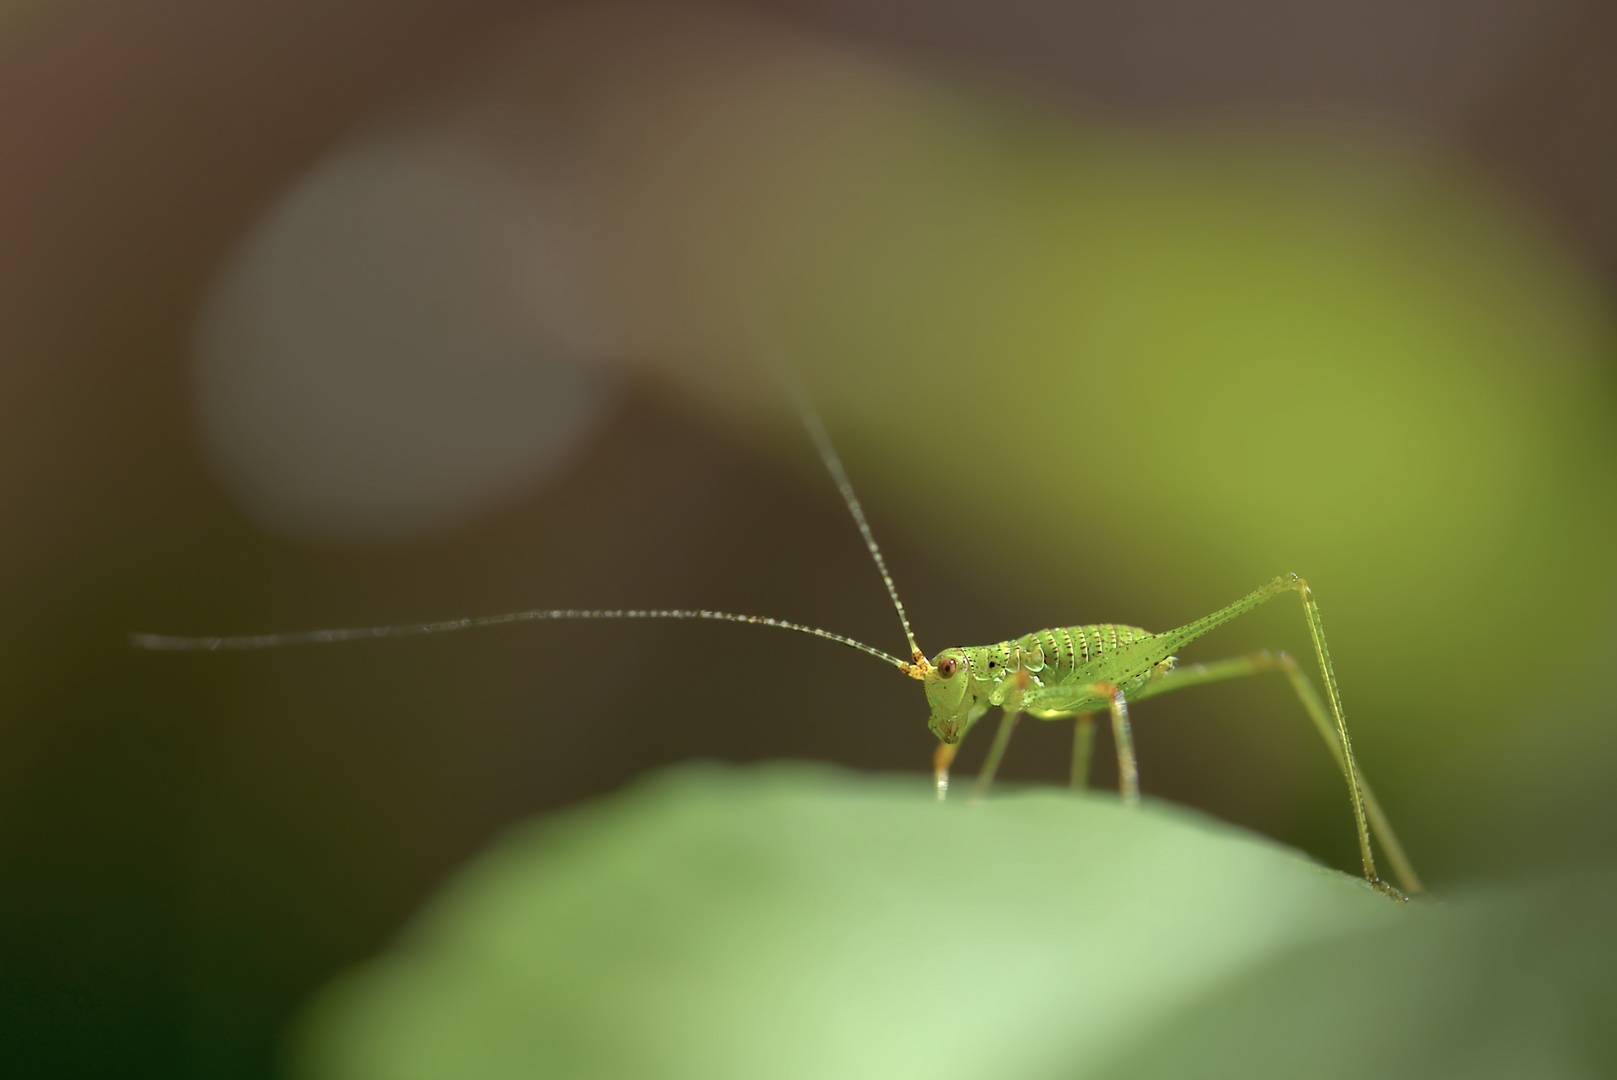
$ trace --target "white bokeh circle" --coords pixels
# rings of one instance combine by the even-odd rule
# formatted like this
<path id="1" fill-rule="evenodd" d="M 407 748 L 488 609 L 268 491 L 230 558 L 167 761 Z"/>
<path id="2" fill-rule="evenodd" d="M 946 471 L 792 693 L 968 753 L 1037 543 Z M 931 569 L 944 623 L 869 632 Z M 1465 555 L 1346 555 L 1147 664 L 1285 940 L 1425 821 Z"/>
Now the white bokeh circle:
<path id="1" fill-rule="evenodd" d="M 231 492 L 252 517 L 271 529 L 308 538 L 366 540 L 410 537 L 444 530 L 530 487 L 563 463 L 601 412 L 607 379 L 588 361 L 583 303 L 562 189 L 522 181 L 466 142 L 429 130 L 370 137 L 339 149 L 311 170 L 252 230 L 221 273 L 198 321 L 194 353 L 195 400 L 206 453 Z"/>

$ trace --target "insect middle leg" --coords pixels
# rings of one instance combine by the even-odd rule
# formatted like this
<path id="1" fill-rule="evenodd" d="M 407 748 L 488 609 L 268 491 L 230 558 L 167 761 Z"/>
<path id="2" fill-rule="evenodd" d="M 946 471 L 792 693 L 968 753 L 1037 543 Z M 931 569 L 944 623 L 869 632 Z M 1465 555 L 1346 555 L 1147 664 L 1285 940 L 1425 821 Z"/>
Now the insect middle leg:
<path id="1" fill-rule="evenodd" d="M 1089 701 L 1099 698 L 1108 700 L 1119 767 L 1119 789 L 1122 800 L 1126 806 L 1136 806 L 1140 798 L 1137 758 L 1134 751 L 1127 701 L 1124 690 L 1111 682 L 1096 682 L 1062 689 Z M 1078 787 L 1087 783 L 1089 749 L 1093 736 L 1093 713 L 1080 713 L 1075 733 L 1073 786 Z M 1073 714 L 1061 709 L 1052 709 L 1046 716 L 1053 717 Z"/>
<path id="2" fill-rule="evenodd" d="M 1075 790 L 1084 790 L 1088 787 L 1095 728 L 1094 713 L 1081 713 L 1076 717 L 1071 770 L 1070 787 Z"/>
<path id="3" fill-rule="evenodd" d="M 1082 713 L 1076 717 L 1070 785 L 1075 791 L 1087 788 L 1095 731 L 1095 713 Z M 985 798 L 995 777 L 1011 735 L 1020 716 L 1019 712 L 1007 711 L 1003 716 L 987 759 L 973 787 L 972 798 L 977 801 Z M 1126 725 L 1123 744 L 1129 749 L 1120 753 L 1120 774 L 1134 776 L 1134 799 L 1138 799 L 1137 770 Z M 1127 725 L 1126 705 L 1122 722 Z"/>
<path id="4" fill-rule="evenodd" d="M 1098 684 L 1097 688 L 1103 690 L 1109 698 L 1113 731 L 1119 765 L 1119 787 L 1122 800 L 1127 807 L 1137 805 L 1140 799 L 1137 758 L 1134 751 L 1126 699 L 1122 689 L 1110 684 Z"/>
<path id="5" fill-rule="evenodd" d="M 1344 776 L 1349 776 L 1349 763 L 1334 724 L 1312 682 L 1293 657 L 1284 652 L 1274 653 L 1263 651 L 1215 663 L 1185 665 L 1151 681 L 1134 694 L 1135 701 L 1187 687 L 1269 672 L 1281 672 L 1287 677 L 1310 719 L 1326 743 Z M 1390 823 L 1362 772 L 1357 771 L 1357 786 L 1371 830 L 1384 851 L 1401 886 L 1407 892 L 1418 894 L 1425 891 Z"/>

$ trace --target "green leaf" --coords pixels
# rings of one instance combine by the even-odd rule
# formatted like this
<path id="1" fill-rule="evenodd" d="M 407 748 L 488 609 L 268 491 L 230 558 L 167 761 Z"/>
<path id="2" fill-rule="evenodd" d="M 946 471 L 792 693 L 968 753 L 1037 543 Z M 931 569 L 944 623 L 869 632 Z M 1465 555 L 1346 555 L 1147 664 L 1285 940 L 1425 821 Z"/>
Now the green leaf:
<path id="1" fill-rule="evenodd" d="M 464 873 L 386 956 L 338 983 L 314 1003 L 297 1042 L 302 1076 L 347 1080 L 467 1080 L 526 1077 L 1008 1077 L 1080 1073 L 1156 1032 L 1168 1018 L 1276 956 L 1344 934 L 1392 929 L 1421 915 L 1286 849 L 1174 807 L 1149 804 L 1131 812 L 1109 795 L 1076 796 L 1049 790 L 1007 794 L 980 805 L 935 802 L 921 778 L 869 778 L 805 765 L 745 768 L 691 767 L 663 774 L 605 801 L 515 830 Z"/>
<path id="2" fill-rule="evenodd" d="M 1553 1080 L 1617 1075 L 1616 1001 L 1611 916 L 1617 896 L 1617 874 L 1589 870 L 1578 875 L 1513 890 L 1462 896 L 1419 918 L 1341 939 L 1310 943 L 1272 960 L 1171 1017 L 1160 1018 L 1150 1039 L 1138 1041 L 1093 1075 L 1109 1079 L 1169 1077 L 1230 1078 L 1260 1076 L 1330 1078 L 1407 1076 Z"/>

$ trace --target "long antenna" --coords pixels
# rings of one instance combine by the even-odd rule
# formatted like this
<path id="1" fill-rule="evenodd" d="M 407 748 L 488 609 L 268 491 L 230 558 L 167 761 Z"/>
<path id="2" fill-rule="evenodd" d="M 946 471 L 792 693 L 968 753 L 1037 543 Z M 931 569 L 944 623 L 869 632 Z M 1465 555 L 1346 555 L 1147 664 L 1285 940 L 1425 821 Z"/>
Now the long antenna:
<path id="1" fill-rule="evenodd" d="M 900 665 L 907 673 L 919 678 L 929 667 L 926 657 L 918 645 L 895 584 L 840 458 L 819 415 L 795 371 L 788 362 L 784 351 L 772 335 L 760 333 L 771 365 L 852 515 L 885 586 L 901 623 L 911 651 L 913 665 Z"/>
<path id="2" fill-rule="evenodd" d="M 912 655 L 910 663 L 841 634 L 773 618 L 704 610 L 576 610 L 544 609 L 432 622 L 236 636 L 193 637 L 137 633 L 127 636 L 131 646 L 154 651 L 192 651 L 249 650 L 318 643 L 422 635 L 521 622 L 555 620 L 698 619 L 764 626 L 798 632 L 839 643 L 891 664 L 913 678 L 923 679 L 931 666 L 917 642 L 894 582 L 843 465 L 820 416 L 774 335 L 755 324 L 756 338 L 844 500 L 881 577 L 901 624 Z"/>
<path id="3" fill-rule="evenodd" d="M 847 646 L 877 658 L 909 673 L 911 665 L 889 654 L 845 636 L 812 627 L 772 618 L 705 610 L 581 610 L 539 609 L 520 612 L 455 619 L 435 622 L 221 637 L 193 637 L 132 633 L 127 639 L 132 646 L 155 651 L 206 651 L 263 649 L 295 645 L 422 635 L 529 621 L 564 620 L 694 619 L 764 626 L 808 634 Z"/>

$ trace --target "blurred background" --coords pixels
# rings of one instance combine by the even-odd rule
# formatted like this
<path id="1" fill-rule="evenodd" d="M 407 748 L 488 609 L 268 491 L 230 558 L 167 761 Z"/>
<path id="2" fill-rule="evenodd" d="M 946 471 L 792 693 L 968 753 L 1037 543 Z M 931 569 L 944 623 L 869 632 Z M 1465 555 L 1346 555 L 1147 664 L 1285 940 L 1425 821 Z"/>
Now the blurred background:
<path id="1" fill-rule="evenodd" d="M 275 1077 L 283 1026 L 312 988 L 378 949 L 444 877 L 513 820 L 577 803 L 666 762 L 794 757 L 923 775 L 932 747 L 918 690 L 865 656 L 792 635 L 686 623 L 534 625 L 446 637 L 229 655 L 148 655 L 124 647 L 125 632 L 228 634 L 445 618 L 533 607 L 710 607 L 802 620 L 902 653 L 899 627 L 850 520 L 761 359 L 773 341 L 791 356 L 838 442 L 928 652 L 1084 621 L 1176 627 L 1289 570 L 1308 576 L 1322 607 L 1357 753 L 1434 889 L 1604 856 L 1614 831 L 1617 451 L 1617 9 L 1599 0 L 1183 3 L 778 0 L 708 6 L 423 0 L 214 5 L 183 0 L 37 0 L 0 9 L 0 1049 L 13 1075 Z M 1152 700 L 1134 718 L 1144 790 L 1271 835 L 1350 871 L 1356 858 L 1342 782 L 1284 683 L 1271 677 Z M 1296 605 L 1281 602 L 1198 641 L 1185 661 L 1309 645 Z M 1024 723 L 1001 774 L 1014 782 L 1063 782 L 1070 726 Z M 963 774 L 986 750 L 981 734 L 962 749 Z"/>

